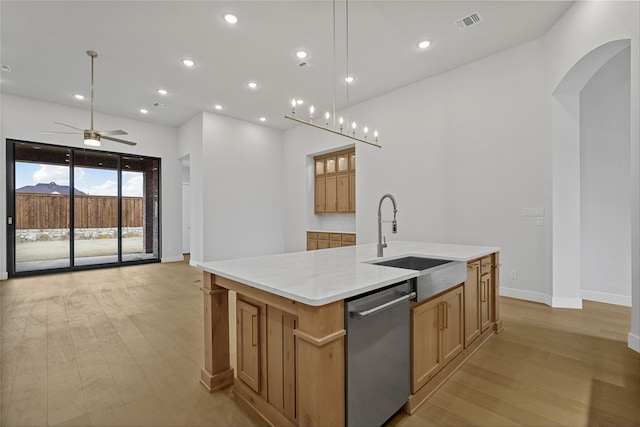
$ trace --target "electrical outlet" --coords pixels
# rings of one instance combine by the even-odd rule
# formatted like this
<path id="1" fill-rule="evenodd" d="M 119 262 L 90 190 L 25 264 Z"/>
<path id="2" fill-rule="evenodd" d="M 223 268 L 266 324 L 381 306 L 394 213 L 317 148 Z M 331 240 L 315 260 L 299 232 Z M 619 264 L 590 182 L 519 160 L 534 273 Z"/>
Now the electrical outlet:
<path id="1" fill-rule="evenodd" d="M 536 225 L 539 226 L 543 226 L 544 224 L 544 218 L 542 217 L 537 217 L 536 220 Z"/>
<path id="2" fill-rule="evenodd" d="M 513 280 L 517 279 L 517 271 L 515 270 L 511 270 L 509 274 L 510 279 L 515 279 Z"/>

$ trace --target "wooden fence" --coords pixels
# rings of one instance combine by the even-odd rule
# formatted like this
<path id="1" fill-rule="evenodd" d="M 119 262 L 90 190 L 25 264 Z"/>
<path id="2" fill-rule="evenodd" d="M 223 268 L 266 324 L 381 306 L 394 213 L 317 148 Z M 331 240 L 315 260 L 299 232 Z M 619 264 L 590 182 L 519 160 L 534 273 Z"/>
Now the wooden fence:
<path id="1" fill-rule="evenodd" d="M 50 229 L 69 228 L 70 224 L 69 213 L 69 196 L 60 194 L 16 193 L 15 218 L 16 229 Z M 102 228 L 117 227 L 117 196 L 74 196 L 74 207 L 75 211 L 74 222 L 76 228 Z M 143 197 L 122 197 L 122 227 L 143 227 Z"/>

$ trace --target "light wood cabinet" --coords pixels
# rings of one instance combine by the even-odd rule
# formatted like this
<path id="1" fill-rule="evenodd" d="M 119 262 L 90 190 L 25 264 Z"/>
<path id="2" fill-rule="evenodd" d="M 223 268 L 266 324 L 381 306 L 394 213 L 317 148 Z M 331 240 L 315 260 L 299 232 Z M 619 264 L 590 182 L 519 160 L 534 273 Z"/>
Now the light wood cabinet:
<path id="1" fill-rule="evenodd" d="M 314 205 L 316 214 L 332 213 L 355 213 L 355 149 L 349 149 L 314 157 L 315 184 L 314 191 Z"/>
<path id="2" fill-rule="evenodd" d="M 237 364 L 238 378 L 256 392 L 260 392 L 260 357 L 259 334 L 259 307 L 256 306 L 242 300 L 237 300 L 236 307 L 237 339 Z"/>
<path id="3" fill-rule="evenodd" d="M 296 418 L 296 358 L 294 330 L 297 326 L 297 317 L 271 306 L 267 306 L 267 325 L 266 329 L 267 355 L 267 401 L 280 412 L 293 422 Z"/>
<path id="4" fill-rule="evenodd" d="M 438 297 L 420 303 L 414 306 L 411 311 L 412 329 L 412 392 L 416 392 L 432 378 L 462 351 L 463 347 L 463 288 L 460 286 Z"/>
<path id="5" fill-rule="evenodd" d="M 237 343 L 237 355 L 238 379 L 288 419 L 295 423 L 297 417 L 296 404 L 296 344 L 294 331 L 297 327 L 297 317 L 270 305 L 239 296 L 236 303 Z"/>
<path id="6" fill-rule="evenodd" d="M 465 318 L 464 323 L 465 347 L 468 347 L 474 340 L 480 336 L 480 285 L 480 262 L 477 261 L 468 263 L 467 268 L 467 278 L 464 285 Z"/>
<path id="7" fill-rule="evenodd" d="M 467 279 L 464 286 L 464 327 L 465 347 L 467 347 L 485 331 L 492 325 L 492 307 L 491 302 L 493 298 L 493 290 L 492 271 L 493 261 L 491 255 L 481 259 L 469 262 L 467 268 Z"/>
<path id="8" fill-rule="evenodd" d="M 313 250 L 348 246 L 352 246 L 356 244 L 356 236 L 352 233 L 333 233 L 309 231 L 307 233 L 307 250 Z"/>

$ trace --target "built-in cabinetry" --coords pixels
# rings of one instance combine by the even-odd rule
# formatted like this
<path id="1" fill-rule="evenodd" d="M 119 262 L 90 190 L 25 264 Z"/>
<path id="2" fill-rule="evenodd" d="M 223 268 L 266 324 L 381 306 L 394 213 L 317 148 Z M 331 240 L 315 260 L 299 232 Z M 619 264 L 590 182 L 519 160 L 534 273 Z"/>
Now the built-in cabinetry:
<path id="1" fill-rule="evenodd" d="M 290 421 L 295 423 L 297 418 L 296 409 L 296 350 L 294 332 L 297 322 L 297 317 L 272 306 L 238 295 L 236 307 L 237 341 L 237 375 L 239 380 L 259 396 L 272 407 L 276 409 Z"/>
<path id="2" fill-rule="evenodd" d="M 467 277 L 465 283 L 425 301 L 414 303 L 411 310 L 412 330 L 412 393 L 405 407 L 406 412 L 411 414 L 472 354 L 487 340 L 494 331 L 499 332 L 502 328 L 499 310 L 497 286 L 499 282 L 499 255 L 497 252 L 487 256 L 469 261 L 467 267 Z"/>
<path id="3" fill-rule="evenodd" d="M 492 282 L 492 267 L 493 265 L 492 256 L 488 256 L 481 259 L 469 262 L 467 268 L 467 279 L 464 285 L 465 319 L 464 327 L 465 335 L 464 343 L 466 348 L 485 331 L 491 326 L 491 302 L 493 295 Z"/>
<path id="4" fill-rule="evenodd" d="M 413 331 L 412 338 L 412 358 L 413 362 L 412 379 L 412 392 L 416 392 L 423 386 L 463 350 L 463 315 L 464 311 L 463 286 L 458 286 L 442 295 L 415 305 L 411 311 L 411 315 Z"/>
<path id="5" fill-rule="evenodd" d="M 314 157 L 314 166 L 315 184 L 314 188 L 315 214 L 334 213 L 355 213 L 355 148 L 352 149 L 334 152 Z"/>
<path id="6" fill-rule="evenodd" d="M 353 233 L 336 233 L 312 231 L 307 231 L 307 250 L 311 250 L 331 248 L 348 246 L 352 246 L 356 244 L 356 235 Z"/>

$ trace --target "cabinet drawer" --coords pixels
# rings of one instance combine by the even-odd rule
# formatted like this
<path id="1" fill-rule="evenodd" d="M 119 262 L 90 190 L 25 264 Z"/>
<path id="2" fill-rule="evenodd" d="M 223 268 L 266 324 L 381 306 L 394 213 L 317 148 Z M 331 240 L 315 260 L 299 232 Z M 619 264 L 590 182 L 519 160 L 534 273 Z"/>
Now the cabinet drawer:
<path id="1" fill-rule="evenodd" d="M 329 241 L 328 239 L 326 240 L 318 240 L 317 250 L 318 249 L 324 249 L 329 248 Z"/>
<path id="2" fill-rule="evenodd" d="M 331 233 L 330 236 L 330 240 L 335 241 L 341 241 L 342 239 L 342 235 L 337 233 Z"/>
<path id="3" fill-rule="evenodd" d="M 329 233 L 318 233 L 318 240 L 329 240 Z"/>
<path id="4" fill-rule="evenodd" d="M 354 246 L 356 244 L 353 242 L 347 242 L 343 241 L 341 244 L 342 247 L 350 246 Z"/>
<path id="5" fill-rule="evenodd" d="M 486 256 L 488 257 L 485 257 L 480 260 L 481 268 L 481 275 L 487 274 L 491 273 L 492 261 L 492 257 L 490 256 Z"/>
<path id="6" fill-rule="evenodd" d="M 341 241 L 337 241 L 334 240 L 330 241 L 330 248 L 332 248 L 341 247 L 342 245 Z"/>
<path id="7" fill-rule="evenodd" d="M 307 242 L 307 250 L 314 250 L 318 249 L 318 240 L 316 239 L 308 239 Z"/>
<path id="8" fill-rule="evenodd" d="M 351 244 L 355 243 L 355 234 L 342 234 L 342 242 L 353 243 Z"/>
<path id="9" fill-rule="evenodd" d="M 307 238 L 310 239 L 317 239 L 318 237 L 318 233 L 316 232 L 307 232 Z"/>

